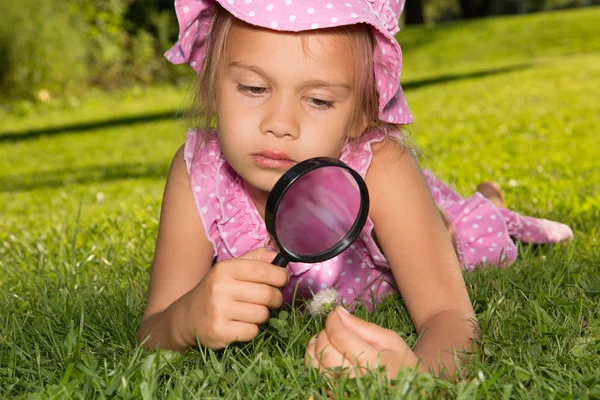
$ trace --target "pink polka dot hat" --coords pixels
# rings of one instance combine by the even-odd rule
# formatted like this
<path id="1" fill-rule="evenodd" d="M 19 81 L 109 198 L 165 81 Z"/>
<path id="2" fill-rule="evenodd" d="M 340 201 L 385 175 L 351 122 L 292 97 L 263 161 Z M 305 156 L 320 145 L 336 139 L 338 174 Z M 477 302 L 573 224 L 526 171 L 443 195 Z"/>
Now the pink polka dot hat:
<path id="1" fill-rule="evenodd" d="M 206 54 L 206 36 L 212 22 L 213 8 L 218 4 L 237 18 L 252 25 L 275 30 L 296 32 L 362 23 L 371 24 L 376 42 L 374 53 L 374 69 L 379 97 L 379 119 L 391 123 L 402 124 L 413 123 L 413 118 L 408 108 L 400 83 L 402 60 L 401 49 L 394 36 L 399 30 L 398 19 L 403 10 L 405 0 L 175 0 L 175 7 L 180 29 L 178 42 L 165 53 L 166 59 L 175 64 L 187 63 L 196 71 L 200 70 Z"/>

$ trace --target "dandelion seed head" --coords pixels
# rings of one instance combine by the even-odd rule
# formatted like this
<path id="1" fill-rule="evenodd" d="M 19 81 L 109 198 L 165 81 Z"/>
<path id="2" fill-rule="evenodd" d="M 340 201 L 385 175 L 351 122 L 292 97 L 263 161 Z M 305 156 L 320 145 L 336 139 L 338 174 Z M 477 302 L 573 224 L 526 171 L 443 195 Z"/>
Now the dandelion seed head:
<path id="1" fill-rule="evenodd" d="M 338 291 L 334 288 L 327 288 L 329 289 L 324 289 L 315 294 L 309 303 L 308 308 L 309 311 L 312 316 L 327 316 L 330 312 L 334 310 L 337 304 L 338 298 Z"/>

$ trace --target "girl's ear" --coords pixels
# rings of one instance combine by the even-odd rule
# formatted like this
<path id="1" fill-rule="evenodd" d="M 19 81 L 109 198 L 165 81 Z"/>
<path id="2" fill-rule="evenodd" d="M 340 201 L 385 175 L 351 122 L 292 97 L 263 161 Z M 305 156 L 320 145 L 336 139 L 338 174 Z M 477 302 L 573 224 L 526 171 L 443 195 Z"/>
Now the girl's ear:
<path id="1" fill-rule="evenodd" d="M 367 115 L 363 113 L 363 115 L 360 121 L 353 129 L 351 133 L 351 138 L 358 138 L 366 131 L 369 126 Z"/>

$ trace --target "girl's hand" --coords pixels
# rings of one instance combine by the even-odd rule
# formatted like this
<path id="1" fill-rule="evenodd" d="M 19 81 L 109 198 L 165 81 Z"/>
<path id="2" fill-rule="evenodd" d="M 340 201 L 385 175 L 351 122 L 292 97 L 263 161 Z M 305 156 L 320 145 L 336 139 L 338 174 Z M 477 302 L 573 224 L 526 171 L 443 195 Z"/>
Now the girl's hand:
<path id="1" fill-rule="evenodd" d="M 397 333 L 374 324 L 367 322 L 349 314 L 343 307 L 337 307 L 327 318 L 325 328 L 317 336 L 312 338 L 307 347 L 305 354 L 305 365 L 314 367 L 325 371 L 331 368 L 342 367 L 344 371 L 352 376 L 364 373 L 365 370 L 382 366 L 386 367 L 388 376 L 394 379 L 403 367 L 417 367 L 419 359 Z"/>
<path id="2" fill-rule="evenodd" d="M 191 296 L 188 301 L 183 330 L 184 341 L 192 345 L 196 344 L 196 334 L 201 344 L 212 349 L 220 349 L 235 341 L 251 341 L 259 332 L 259 325 L 267 321 L 270 315 L 270 309 L 279 308 L 283 299 L 280 289 L 288 282 L 288 274 L 286 269 L 271 264 L 277 253 L 262 247 L 251 251 L 238 258 L 226 260 L 218 263 L 209 271 L 195 288 L 184 296 Z"/>

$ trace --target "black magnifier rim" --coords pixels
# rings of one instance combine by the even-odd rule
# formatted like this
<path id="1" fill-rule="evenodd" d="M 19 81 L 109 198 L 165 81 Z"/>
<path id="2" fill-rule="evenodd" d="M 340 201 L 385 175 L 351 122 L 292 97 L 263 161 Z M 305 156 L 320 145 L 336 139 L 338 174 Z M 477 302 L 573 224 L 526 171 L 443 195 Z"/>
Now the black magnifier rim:
<path id="1" fill-rule="evenodd" d="M 346 164 L 338 159 L 327 157 L 315 157 L 301 162 L 295 165 L 285 172 L 272 189 L 267 201 L 265 211 L 265 221 L 266 227 L 276 243 L 282 256 L 289 261 L 296 262 L 310 263 L 321 262 L 332 258 L 341 253 L 353 243 L 360 234 L 367 219 L 370 205 L 370 201 L 367 186 L 363 179 L 356 171 Z M 275 217 L 277 210 L 284 195 L 294 182 L 306 174 L 316 169 L 326 167 L 333 167 L 342 168 L 351 174 L 355 180 L 359 188 L 361 201 L 357 218 L 345 236 L 340 239 L 336 244 L 324 252 L 308 255 L 301 255 L 290 251 L 281 244 L 276 234 L 276 226 Z"/>

